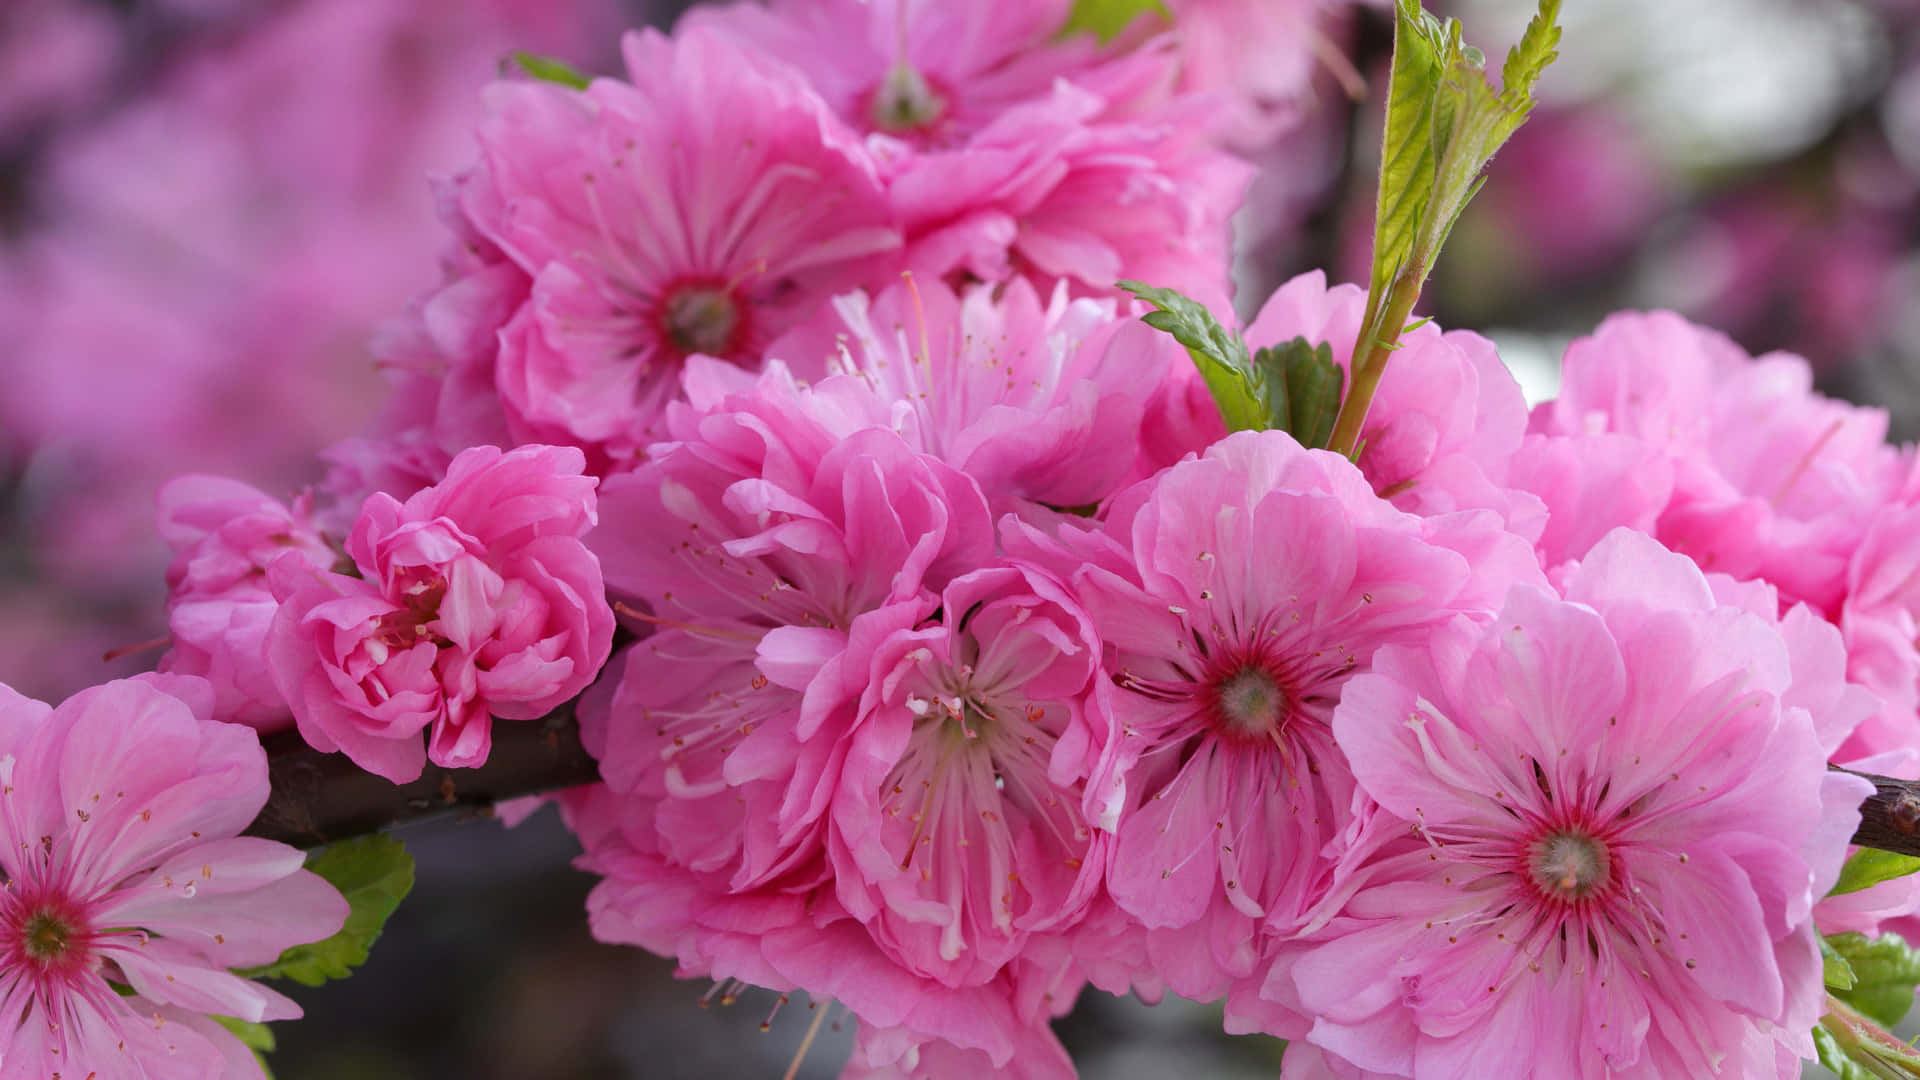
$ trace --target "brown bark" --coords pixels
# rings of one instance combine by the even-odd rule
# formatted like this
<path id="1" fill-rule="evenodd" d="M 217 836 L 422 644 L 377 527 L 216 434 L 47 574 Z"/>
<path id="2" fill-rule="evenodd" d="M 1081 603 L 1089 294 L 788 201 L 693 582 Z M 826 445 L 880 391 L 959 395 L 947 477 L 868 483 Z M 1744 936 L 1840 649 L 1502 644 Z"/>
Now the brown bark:
<path id="1" fill-rule="evenodd" d="M 495 721 L 491 754 L 485 764 L 475 769 L 444 769 L 430 764 L 418 780 L 400 786 L 361 770 L 343 755 L 315 752 L 290 731 L 266 738 L 273 792 L 248 834 L 308 847 L 451 811 L 487 817 L 496 803 L 522 796 L 545 793 L 598 780 L 597 765 L 584 748 L 569 705 L 538 722 Z M 1853 838 L 1854 844 L 1920 857 L 1920 783 L 1857 773 L 1875 784 L 1877 791 L 1862 804 L 1862 821 Z"/>
<path id="2" fill-rule="evenodd" d="M 358 768 L 344 754 L 315 752 L 291 730 L 265 739 L 272 790 L 265 806 L 247 833 L 303 847 L 315 846 L 449 811 L 486 817 L 497 802 L 592 782 L 598 778 L 597 765 L 582 746 L 570 706 L 538 721 L 494 721 L 490 756 L 480 768 L 447 770 L 429 763 L 419 780 L 398 785 Z"/>

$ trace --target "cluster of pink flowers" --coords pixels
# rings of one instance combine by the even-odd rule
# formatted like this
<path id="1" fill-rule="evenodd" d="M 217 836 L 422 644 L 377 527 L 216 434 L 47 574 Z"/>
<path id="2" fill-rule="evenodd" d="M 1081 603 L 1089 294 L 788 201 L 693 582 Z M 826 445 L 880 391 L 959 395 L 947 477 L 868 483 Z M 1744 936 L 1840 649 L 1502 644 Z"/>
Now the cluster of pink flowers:
<path id="1" fill-rule="evenodd" d="M 1820 932 L 1873 929 L 1920 906 L 1904 881 L 1824 904 L 1871 786 L 1829 760 L 1920 773 L 1920 464 L 1886 442 L 1884 415 L 1817 397 L 1799 359 L 1759 357 L 1669 314 L 1619 314 L 1567 350 L 1562 396 L 1531 410 L 1487 339 L 1425 324 L 1404 335 L 1351 459 L 1274 431 L 1227 431 L 1191 358 L 1114 286 L 1123 277 L 1176 287 L 1229 315 L 1228 228 L 1258 151 L 1299 116 L 1321 16 L 1196 1 L 1108 40 L 1063 30 L 1073 6 L 784 0 L 695 10 L 675 32 L 628 36 L 625 75 L 576 86 L 512 77 L 487 90 L 478 164 L 437 187 L 453 240 L 444 278 L 377 342 L 397 393 L 369 434 L 334 447 L 326 481 L 286 504 L 235 482 L 188 476 L 164 489 L 172 674 L 98 693 L 200 719 L 179 745 L 240 745 L 281 727 L 395 782 L 487 761 L 493 728 L 572 706 L 602 779 L 558 798 L 598 883 L 587 907 L 595 936 L 675 957 L 683 975 L 835 999 L 860 1022 L 848 1077 L 1072 1076 L 1049 1025 L 1085 988 L 1224 1001 L 1227 1029 L 1287 1037 L 1285 1077 L 1796 1076 L 1824 1007 Z M 59 773 L 1 822 L 14 917 L 0 910 L 0 973 L 34 989 L 0 1066 L 45 1053 L 35 1008 L 96 1009 L 63 1030 L 93 1039 L 151 1008 L 279 1016 L 236 979 L 201 977 L 192 996 L 154 985 L 124 926 L 200 942 L 149 889 L 201 849 L 140 849 L 103 869 L 88 837 L 137 804 L 132 780 L 94 778 L 136 748 L 80 734 L 0 758 L 24 793 L 35 768 Z M 1303 338 L 1348 367 L 1367 297 L 1310 273 L 1280 287 L 1242 332 L 1256 348 Z M 1286 64 L 1247 59 L 1277 40 L 1296 50 Z M 51 714 L 86 732 L 87 697 Z M 102 995 L 102 972 L 139 996 Z"/>

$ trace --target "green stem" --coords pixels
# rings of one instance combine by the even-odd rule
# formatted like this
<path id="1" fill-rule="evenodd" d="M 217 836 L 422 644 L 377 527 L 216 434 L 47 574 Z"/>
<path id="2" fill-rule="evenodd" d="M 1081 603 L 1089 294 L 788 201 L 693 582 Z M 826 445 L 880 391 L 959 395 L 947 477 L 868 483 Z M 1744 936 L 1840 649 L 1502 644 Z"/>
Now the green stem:
<path id="1" fill-rule="evenodd" d="M 1836 1047 L 1854 1064 L 1870 1075 L 1881 1080 L 1913 1080 L 1920 1075 L 1920 1053 L 1830 993 L 1827 999 L 1827 1012 L 1819 1024 L 1833 1039 Z"/>
<path id="2" fill-rule="evenodd" d="M 1386 302 L 1375 317 L 1363 325 L 1355 344 L 1350 370 L 1350 384 L 1336 419 L 1327 449 L 1354 459 L 1362 428 L 1381 377 L 1421 292 L 1428 268 L 1423 260 L 1410 263 L 1395 278 Z"/>

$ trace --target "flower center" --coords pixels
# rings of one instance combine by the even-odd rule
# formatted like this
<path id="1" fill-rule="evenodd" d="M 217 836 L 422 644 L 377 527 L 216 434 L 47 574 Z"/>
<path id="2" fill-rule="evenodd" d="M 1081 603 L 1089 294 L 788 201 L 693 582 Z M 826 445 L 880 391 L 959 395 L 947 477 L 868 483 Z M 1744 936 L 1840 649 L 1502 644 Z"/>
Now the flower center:
<path id="1" fill-rule="evenodd" d="M 30 972 L 58 978 L 84 970 L 90 963 L 91 949 L 95 936 L 81 911 L 62 896 L 29 886 L 23 891 L 9 891 L 0 918 L 4 923 L 4 956 Z"/>
<path id="2" fill-rule="evenodd" d="M 894 134 L 926 133 L 936 126 L 947 112 L 947 100 L 915 69 L 903 61 L 894 65 L 872 93 L 869 110 L 871 123 L 875 129 Z"/>
<path id="3" fill-rule="evenodd" d="M 664 318 L 668 335 L 678 349 L 684 352 L 724 356 L 729 350 L 741 316 L 738 307 L 728 292 L 714 288 L 690 288 L 671 294 L 665 302 Z"/>
<path id="4" fill-rule="evenodd" d="M 430 636 L 428 625 L 439 617 L 439 608 L 448 588 L 446 580 L 436 574 L 424 573 L 405 587 L 396 599 L 400 609 L 378 617 L 374 639 L 390 650 L 406 650 Z"/>
<path id="5" fill-rule="evenodd" d="M 1259 667 L 1248 666 L 1242 668 L 1217 685 L 1216 710 L 1220 724 L 1227 733 L 1244 737 L 1265 737 L 1278 728 L 1287 714 L 1287 696 L 1274 678 Z"/>
<path id="6" fill-rule="evenodd" d="M 48 965 L 55 963 L 67 952 L 76 933 L 75 928 L 54 913 L 43 909 L 30 915 L 21 931 L 23 950 L 30 959 Z"/>
<path id="7" fill-rule="evenodd" d="M 1583 900 L 1606 887 L 1611 878 L 1611 858 L 1606 844 L 1594 837 L 1576 832 L 1563 831 L 1551 833 L 1535 841 L 1528 855 L 1528 870 L 1534 885 L 1547 897 L 1568 902 Z"/>
<path id="8" fill-rule="evenodd" d="M 703 286 L 681 288 L 666 296 L 661 311 L 663 329 L 675 348 L 685 354 L 699 353 L 725 358 L 738 351 L 741 343 L 737 338 L 742 325 L 742 312 L 739 304 L 729 290 L 717 287 Z"/>

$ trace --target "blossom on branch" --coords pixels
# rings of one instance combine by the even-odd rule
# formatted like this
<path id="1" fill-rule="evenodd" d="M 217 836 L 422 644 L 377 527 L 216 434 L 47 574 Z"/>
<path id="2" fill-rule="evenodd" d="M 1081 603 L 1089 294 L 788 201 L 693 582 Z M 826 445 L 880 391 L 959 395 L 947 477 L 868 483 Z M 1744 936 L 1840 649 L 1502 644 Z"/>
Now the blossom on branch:
<path id="1" fill-rule="evenodd" d="M 400 502 L 381 492 L 368 498 L 345 545 L 358 576 L 318 570 L 285 556 L 268 570 L 279 607 L 268 640 L 273 678 L 291 707 L 303 737 L 318 750 L 344 750 L 360 766 L 398 783 L 415 779 L 429 758 L 442 767 L 472 767 L 487 759 L 492 719 L 535 720 L 578 693 L 594 678 L 610 652 L 613 623 L 597 560 L 580 539 L 596 520 L 594 478 L 582 475 L 583 455 L 575 448 L 528 446 L 503 453 L 495 447 L 473 447 L 455 458 L 443 481 Z"/>

